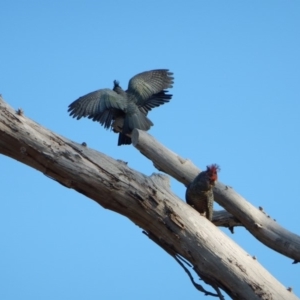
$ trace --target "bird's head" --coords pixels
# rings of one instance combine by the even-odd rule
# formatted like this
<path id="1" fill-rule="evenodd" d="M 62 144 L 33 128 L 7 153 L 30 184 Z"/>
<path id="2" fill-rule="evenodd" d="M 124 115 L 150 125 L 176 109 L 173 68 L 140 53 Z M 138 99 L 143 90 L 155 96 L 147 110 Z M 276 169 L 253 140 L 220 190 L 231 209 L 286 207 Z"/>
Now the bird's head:
<path id="1" fill-rule="evenodd" d="M 113 84 L 114 82 L 114 88 L 120 87 L 119 86 L 119 81 L 115 80 L 114 80 Z"/>
<path id="2" fill-rule="evenodd" d="M 113 91 L 120 95 L 121 95 L 125 96 L 126 94 L 124 90 L 120 87 L 119 82 L 120 81 L 114 80 L 114 86 Z"/>
<path id="3" fill-rule="evenodd" d="M 208 175 L 210 182 L 213 183 L 218 180 L 218 171 L 220 171 L 220 167 L 216 164 L 211 164 L 213 165 L 207 166 L 207 170 L 206 171 Z"/>

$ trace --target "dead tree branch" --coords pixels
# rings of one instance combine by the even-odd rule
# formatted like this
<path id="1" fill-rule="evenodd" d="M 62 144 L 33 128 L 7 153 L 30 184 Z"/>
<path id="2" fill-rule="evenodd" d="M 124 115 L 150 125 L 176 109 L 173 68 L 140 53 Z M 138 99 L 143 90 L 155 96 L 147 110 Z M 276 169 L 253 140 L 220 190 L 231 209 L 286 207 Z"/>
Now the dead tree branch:
<path id="1" fill-rule="evenodd" d="M 246 252 L 213 224 L 176 196 L 169 188 L 168 179 L 165 175 L 157 174 L 148 177 L 103 154 L 71 141 L 50 131 L 29 119 L 22 114 L 18 114 L 0 98 L 0 153 L 6 155 L 38 170 L 54 180 L 87 196 L 106 208 L 122 214 L 146 231 L 172 247 L 176 253 L 192 264 L 197 274 L 205 275 L 205 280 L 215 288 L 222 288 L 232 299 L 298 299 L 295 295 L 291 293 Z"/>
<path id="2" fill-rule="evenodd" d="M 214 189 L 214 195 L 215 201 L 219 203 L 227 211 L 243 224 L 243 226 L 254 236 L 265 245 L 278 252 L 297 261 L 300 261 L 300 236 L 290 232 L 282 227 L 275 221 L 266 215 L 262 210 L 258 209 L 248 202 L 231 187 L 227 185 L 217 182 Z M 177 154 L 168 149 L 146 132 L 134 129 L 132 136 L 133 145 L 144 155 L 151 160 L 157 169 L 166 173 L 173 177 L 183 184 L 187 185 L 193 181 L 200 171 L 190 160 L 184 159 Z"/>

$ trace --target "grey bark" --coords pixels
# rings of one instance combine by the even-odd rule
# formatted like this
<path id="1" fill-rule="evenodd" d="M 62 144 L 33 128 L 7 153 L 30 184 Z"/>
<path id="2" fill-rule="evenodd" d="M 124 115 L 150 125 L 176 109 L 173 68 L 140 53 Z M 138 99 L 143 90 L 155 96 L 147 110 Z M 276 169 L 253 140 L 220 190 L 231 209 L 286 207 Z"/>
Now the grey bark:
<path id="1" fill-rule="evenodd" d="M 161 244 L 184 258 L 191 263 L 198 274 L 208 283 L 215 287 L 219 287 L 234 299 L 298 299 L 294 294 L 290 292 L 254 259 L 212 223 L 176 196 L 169 188 L 168 179 L 165 175 L 157 174 L 148 177 L 130 168 L 125 164 L 115 160 L 106 155 L 78 144 L 50 131 L 24 116 L 22 112 L 17 113 L 0 98 L 0 153 L 4 154 L 38 170 L 54 180 L 87 196 L 106 208 L 122 214 L 141 227 Z M 182 176 L 188 180 L 193 180 L 193 173 L 189 172 L 189 176 Z"/>

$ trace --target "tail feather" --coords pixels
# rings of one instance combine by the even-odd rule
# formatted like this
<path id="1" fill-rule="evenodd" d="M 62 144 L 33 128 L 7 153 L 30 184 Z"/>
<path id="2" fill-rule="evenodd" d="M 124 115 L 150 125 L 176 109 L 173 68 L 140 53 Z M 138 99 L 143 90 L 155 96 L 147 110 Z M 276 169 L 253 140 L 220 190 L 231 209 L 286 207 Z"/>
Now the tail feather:
<path id="1" fill-rule="evenodd" d="M 130 145 L 132 141 L 131 142 L 131 138 L 124 134 L 120 133 L 119 132 L 118 145 L 118 146 L 125 145 Z"/>
<path id="2" fill-rule="evenodd" d="M 127 114 L 124 121 L 123 131 L 122 131 L 124 134 L 128 133 L 132 133 L 131 132 L 134 128 L 139 129 L 146 131 L 150 129 L 151 126 L 153 126 L 153 124 L 150 119 L 147 118 L 146 115 L 141 112 L 142 111 L 137 110 L 134 114 Z"/>

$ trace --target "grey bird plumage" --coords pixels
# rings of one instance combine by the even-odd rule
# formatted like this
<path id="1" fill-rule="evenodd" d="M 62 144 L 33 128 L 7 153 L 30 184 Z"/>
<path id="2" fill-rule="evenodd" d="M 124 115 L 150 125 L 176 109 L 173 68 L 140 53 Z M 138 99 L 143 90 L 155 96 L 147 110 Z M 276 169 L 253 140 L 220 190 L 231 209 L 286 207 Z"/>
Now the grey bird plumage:
<path id="1" fill-rule="evenodd" d="M 218 178 L 218 172 L 220 169 L 218 165 L 214 164 L 210 166 L 207 166 L 207 170 L 199 173 L 193 181 L 187 188 L 186 193 L 186 202 L 195 209 L 203 216 L 207 218 L 208 220 L 212 221 L 213 211 L 213 205 L 214 201 L 213 188 Z"/>
<path id="2" fill-rule="evenodd" d="M 171 88 L 173 83 L 173 74 L 166 69 L 157 69 L 138 74 L 130 79 L 126 92 L 120 87 L 119 83 L 115 80 L 113 90 L 109 89 L 101 89 L 83 96 L 79 98 L 69 105 L 68 111 L 72 117 L 79 119 L 82 117 L 87 117 L 98 122 L 107 129 L 112 128 L 115 132 L 119 132 L 118 145 L 131 144 L 131 138 L 127 136 L 135 128 L 147 131 L 153 124 L 147 116 L 148 112 L 152 109 L 170 101 L 172 96 L 166 89 Z"/>

